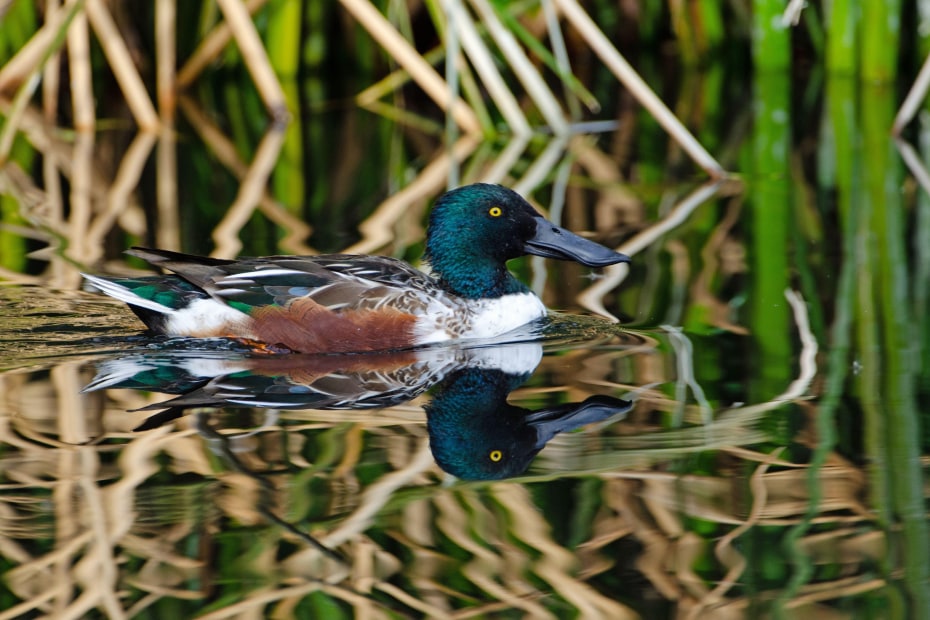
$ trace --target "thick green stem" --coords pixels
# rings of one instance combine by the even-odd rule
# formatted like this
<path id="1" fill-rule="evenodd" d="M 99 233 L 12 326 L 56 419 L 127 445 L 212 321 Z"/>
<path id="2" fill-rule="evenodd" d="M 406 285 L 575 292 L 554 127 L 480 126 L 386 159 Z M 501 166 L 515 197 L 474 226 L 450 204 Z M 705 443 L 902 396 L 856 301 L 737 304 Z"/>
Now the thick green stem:
<path id="1" fill-rule="evenodd" d="M 786 4 L 780 0 L 753 0 L 752 51 L 753 63 L 757 71 L 784 70 L 791 66 L 791 32 L 788 25 L 783 25 L 781 19 Z"/>
<path id="2" fill-rule="evenodd" d="M 860 63 L 862 76 L 867 80 L 884 83 L 892 82 L 896 75 L 900 38 L 900 20 L 901 4 L 900 0 L 864 0 L 862 7 Z"/>

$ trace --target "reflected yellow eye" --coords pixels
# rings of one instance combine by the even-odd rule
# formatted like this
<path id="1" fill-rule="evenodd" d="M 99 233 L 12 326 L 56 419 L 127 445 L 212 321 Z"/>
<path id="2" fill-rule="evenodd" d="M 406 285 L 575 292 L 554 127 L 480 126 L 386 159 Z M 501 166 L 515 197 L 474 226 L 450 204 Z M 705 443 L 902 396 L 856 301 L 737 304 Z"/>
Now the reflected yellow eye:
<path id="1" fill-rule="evenodd" d="M 488 212 L 490 216 L 494 217 L 498 217 L 502 215 L 502 209 L 498 206 L 494 206 L 490 208 Z"/>
<path id="2" fill-rule="evenodd" d="M 502 458 L 502 452 L 499 450 L 494 450 L 489 453 L 489 457 L 491 461 L 495 462 L 499 462 Z"/>

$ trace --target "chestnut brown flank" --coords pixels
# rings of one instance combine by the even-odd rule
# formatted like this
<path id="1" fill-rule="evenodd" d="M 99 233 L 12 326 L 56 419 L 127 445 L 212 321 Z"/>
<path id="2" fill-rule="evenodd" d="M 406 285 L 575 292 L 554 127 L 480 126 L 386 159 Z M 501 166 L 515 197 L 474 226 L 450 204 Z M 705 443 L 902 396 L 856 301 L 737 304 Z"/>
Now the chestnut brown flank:
<path id="1" fill-rule="evenodd" d="M 286 376 L 290 382 L 297 384 L 310 385 L 320 378 L 335 373 L 363 374 L 370 371 L 391 372 L 414 364 L 417 360 L 417 355 L 413 350 L 384 353 L 369 353 L 365 355 L 297 355 L 253 357 L 247 361 L 251 374 L 267 376 Z"/>
<path id="2" fill-rule="evenodd" d="M 250 315 L 253 320 L 252 327 L 255 339 L 271 344 L 281 344 L 294 351 L 307 353 L 330 352 L 356 352 L 381 351 L 411 347 L 414 343 L 413 331 L 416 316 L 393 309 L 333 311 L 307 298 L 293 300 L 287 307 L 268 306 L 257 309 Z"/>

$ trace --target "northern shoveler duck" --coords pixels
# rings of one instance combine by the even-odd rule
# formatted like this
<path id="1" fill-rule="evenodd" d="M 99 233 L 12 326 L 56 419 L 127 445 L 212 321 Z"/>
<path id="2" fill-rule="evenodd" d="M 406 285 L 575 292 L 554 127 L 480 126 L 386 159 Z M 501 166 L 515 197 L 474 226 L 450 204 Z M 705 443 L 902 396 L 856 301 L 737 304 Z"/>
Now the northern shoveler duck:
<path id="1" fill-rule="evenodd" d="M 84 275 L 97 289 L 125 302 L 155 334 L 195 337 L 231 337 L 277 350 L 309 353 L 362 352 L 397 350 L 445 340 L 495 337 L 546 315 L 543 302 L 507 270 L 506 261 L 527 254 L 574 261 L 593 268 L 629 261 L 629 257 L 581 237 L 546 220 L 516 192 L 498 185 L 474 184 L 451 190 L 438 199 L 429 217 L 425 255 L 433 271 L 428 275 L 399 260 L 391 257 L 354 255 L 280 256 L 226 260 L 188 255 L 164 250 L 134 248 L 126 252 L 174 274 L 134 278 L 108 278 Z"/>

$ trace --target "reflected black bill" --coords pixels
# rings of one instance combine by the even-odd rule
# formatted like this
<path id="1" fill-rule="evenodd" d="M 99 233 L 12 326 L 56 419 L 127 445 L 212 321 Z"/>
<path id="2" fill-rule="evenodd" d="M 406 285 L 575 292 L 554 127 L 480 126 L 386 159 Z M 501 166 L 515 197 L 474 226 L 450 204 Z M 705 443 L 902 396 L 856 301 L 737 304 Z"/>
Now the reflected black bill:
<path id="1" fill-rule="evenodd" d="M 633 406 L 633 402 L 602 395 L 594 395 L 580 403 L 570 403 L 539 410 L 526 415 L 526 420 L 537 432 L 537 450 L 541 448 L 558 433 L 571 431 L 591 423 L 600 422 L 612 417 L 625 415 Z"/>
<path id="2" fill-rule="evenodd" d="M 623 262 L 630 262 L 630 257 L 594 242 L 586 239 L 556 225 L 541 217 L 536 217 L 536 233 L 534 237 L 527 241 L 525 249 L 527 253 L 543 257 L 564 260 L 572 260 L 589 267 L 602 267 Z"/>

